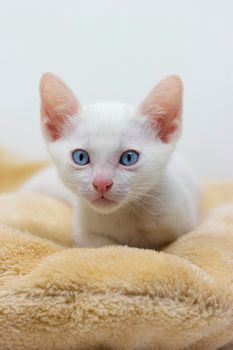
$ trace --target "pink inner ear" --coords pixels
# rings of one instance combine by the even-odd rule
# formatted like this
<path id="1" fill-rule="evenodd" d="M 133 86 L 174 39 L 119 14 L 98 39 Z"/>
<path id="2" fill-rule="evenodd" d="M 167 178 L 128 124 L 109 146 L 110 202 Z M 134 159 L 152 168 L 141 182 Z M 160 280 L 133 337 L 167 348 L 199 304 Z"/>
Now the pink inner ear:
<path id="1" fill-rule="evenodd" d="M 156 135 L 165 143 L 170 142 L 175 135 L 177 135 L 181 125 L 182 103 L 182 96 L 183 90 L 182 83 L 179 77 L 175 76 L 170 76 L 165 79 L 161 81 L 158 85 L 154 87 L 138 107 L 139 113 L 145 115 L 149 117 L 152 128 L 156 131 Z"/>
<path id="2" fill-rule="evenodd" d="M 43 107 L 45 106 L 41 106 L 42 124 L 43 127 L 51 140 L 52 141 L 59 139 L 62 133 L 62 131 L 66 125 L 67 124 L 67 120 L 66 117 L 62 116 L 54 116 L 49 114 L 49 110 L 47 110 Z M 59 118 L 59 121 L 56 119 Z"/>
<path id="3" fill-rule="evenodd" d="M 69 117 L 77 115 L 79 111 L 80 106 L 72 90 L 68 88 L 64 82 L 54 75 L 49 73 L 45 73 L 42 77 L 40 85 L 41 101 L 41 109 L 42 125 L 51 141 L 55 141 L 62 135 L 62 131 L 69 126 Z"/>

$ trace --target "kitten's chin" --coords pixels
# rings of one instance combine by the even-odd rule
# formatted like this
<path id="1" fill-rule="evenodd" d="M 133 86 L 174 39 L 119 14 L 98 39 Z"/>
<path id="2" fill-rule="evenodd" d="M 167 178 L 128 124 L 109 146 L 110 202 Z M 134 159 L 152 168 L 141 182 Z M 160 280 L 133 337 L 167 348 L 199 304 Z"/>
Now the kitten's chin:
<path id="1" fill-rule="evenodd" d="M 106 214 L 116 211 L 121 206 L 120 203 L 121 202 L 118 202 L 105 198 L 102 197 L 94 200 L 90 202 L 89 203 L 94 210 L 98 212 Z"/>

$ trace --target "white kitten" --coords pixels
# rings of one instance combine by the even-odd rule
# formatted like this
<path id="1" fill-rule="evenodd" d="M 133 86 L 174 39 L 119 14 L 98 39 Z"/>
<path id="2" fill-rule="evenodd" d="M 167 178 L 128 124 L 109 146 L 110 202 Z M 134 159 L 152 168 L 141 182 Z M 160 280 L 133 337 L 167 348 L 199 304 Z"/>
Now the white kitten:
<path id="1" fill-rule="evenodd" d="M 158 248 L 190 230 L 197 224 L 199 213 L 199 190 L 192 176 L 181 159 L 174 155 L 173 151 L 181 132 L 182 96 L 182 84 L 178 76 L 169 76 L 155 87 L 143 101 L 136 110 L 130 106 L 118 103 L 98 103 L 85 107 L 80 104 L 71 90 L 58 78 L 51 74 L 45 74 L 41 80 L 41 105 L 42 127 L 49 151 L 62 181 L 56 176 L 56 168 L 43 171 L 26 185 L 24 189 L 44 192 L 66 200 L 73 205 L 73 237 L 78 245 L 98 247 L 113 244 L 117 244 L 148 248 Z"/>

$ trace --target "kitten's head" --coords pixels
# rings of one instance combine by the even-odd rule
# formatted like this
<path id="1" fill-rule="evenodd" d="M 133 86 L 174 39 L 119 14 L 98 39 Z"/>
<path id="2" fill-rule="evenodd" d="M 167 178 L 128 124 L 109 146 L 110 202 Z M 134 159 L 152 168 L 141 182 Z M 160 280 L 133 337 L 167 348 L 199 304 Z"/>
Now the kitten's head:
<path id="1" fill-rule="evenodd" d="M 80 104 L 71 90 L 57 77 L 49 73 L 43 75 L 40 86 L 41 92 L 41 110 L 43 134 L 48 145 L 50 153 L 59 171 L 61 177 L 66 186 L 84 199 L 96 210 L 105 213 L 113 211 L 124 205 L 140 201 L 140 197 L 149 192 L 151 188 L 157 184 L 179 137 L 181 129 L 182 99 L 182 82 L 177 76 L 169 76 L 152 89 L 136 109 L 124 104 L 112 103 L 99 103 L 85 107 Z"/>

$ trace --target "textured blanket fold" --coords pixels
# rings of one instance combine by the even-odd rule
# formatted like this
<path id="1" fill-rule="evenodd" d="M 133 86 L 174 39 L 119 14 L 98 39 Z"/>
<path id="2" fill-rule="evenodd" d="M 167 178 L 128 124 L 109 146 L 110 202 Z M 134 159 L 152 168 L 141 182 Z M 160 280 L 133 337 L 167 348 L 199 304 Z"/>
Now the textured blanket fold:
<path id="1" fill-rule="evenodd" d="M 218 349 L 233 341 L 233 182 L 226 183 L 210 183 L 205 186 L 204 206 L 206 214 L 200 227 L 177 240 L 162 252 L 124 247 L 109 247 L 98 249 L 72 248 L 70 217 L 70 209 L 62 202 L 39 194 L 5 193 L 0 196 L 0 350 L 21 350 L 117 349 L 202 349 L 211 350 Z M 0 187 L 2 192 L 14 189 L 44 163 L 31 163 L 11 155 L 11 162 L 3 150 L 0 162 Z M 10 175 L 6 181 L 8 171 Z"/>

